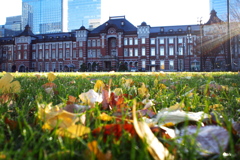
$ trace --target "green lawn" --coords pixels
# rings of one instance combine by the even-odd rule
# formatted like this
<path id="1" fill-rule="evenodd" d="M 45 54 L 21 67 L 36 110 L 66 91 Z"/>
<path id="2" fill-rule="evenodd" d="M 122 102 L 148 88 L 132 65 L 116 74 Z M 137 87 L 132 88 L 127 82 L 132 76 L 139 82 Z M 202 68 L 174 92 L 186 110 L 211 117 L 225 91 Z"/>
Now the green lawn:
<path id="1" fill-rule="evenodd" d="M 136 113 L 137 121 L 147 124 L 158 140 L 169 151 L 170 157 L 177 159 L 238 159 L 240 155 L 240 125 L 239 121 L 240 113 L 240 74 L 236 72 L 206 72 L 202 73 L 192 72 L 156 72 L 90 73 L 54 73 L 50 75 L 46 73 L 11 73 L 14 79 L 7 82 L 0 80 L 0 159 L 99 159 L 136 159 L 140 160 L 155 159 L 152 150 L 161 150 L 155 147 L 150 147 L 146 137 L 142 138 L 136 128 L 133 117 Z M 204 112 L 209 117 L 192 120 L 183 116 L 177 119 L 181 112 L 186 115 Z M 11 82 L 18 81 L 21 86 L 20 90 L 14 85 L 7 89 Z M 172 115 L 162 120 L 157 118 L 166 112 Z M 209 142 L 207 150 L 203 151 L 199 144 Z M 166 128 L 176 133 L 175 138 L 166 132 Z M 189 133 L 194 126 L 198 131 L 194 134 Z M 204 126 L 210 128 L 205 131 L 210 134 L 197 136 L 205 133 Z M 92 97 L 95 93 L 102 98 L 98 102 L 97 97 Z M 208 136 L 212 133 L 216 136 L 209 140 Z M 220 141 L 226 141 L 226 145 L 220 145 Z M 132 112 L 134 105 L 138 113 Z M 0 73 L 0 78 L 7 74 Z M 72 109 L 79 109 L 73 112 L 69 112 Z M 87 95 L 88 90 L 93 91 Z M 216 147 L 216 151 L 211 151 Z"/>

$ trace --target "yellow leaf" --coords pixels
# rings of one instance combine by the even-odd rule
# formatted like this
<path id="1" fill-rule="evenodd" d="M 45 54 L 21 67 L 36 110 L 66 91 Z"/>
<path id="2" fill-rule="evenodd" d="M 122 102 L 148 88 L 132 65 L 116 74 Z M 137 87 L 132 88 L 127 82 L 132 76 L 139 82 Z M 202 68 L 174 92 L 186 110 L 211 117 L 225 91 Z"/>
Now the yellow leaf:
<path id="1" fill-rule="evenodd" d="M 79 137 L 84 135 L 90 133 L 91 129 L 90 131 L 90 128 L 80 124 L 74 124 L 66 128 L 59 128 L 56 132 L 57 135 L 64 136 L 68 137 L 73 138 Z"/>
<path id="2" fill-rule="evenodd" d="M 98 117 L 100 120 L 107 121 L 111 121 L 113 118 L 107 114 L 105 113 L 100 113 L 102 114 Z"/>
<path id="3" fill-rule="evenodd" d="M 12 93 L 16 93 L 20 92 L 21 88 L 21 86 L 19 82 L 20 81 L 15 81 L 11 83 L 10 86 L 10 92 Z"/>
<path id="4" fill-rule="evenodd" d="M 184 108 L 185 105 L 182 103 L 178 104 L 180 103 L 177 103 L 169 107 L 169 110 L 174 111 L 175 110 L 179 110 L 183 108 Z"/>
<path id="5" fill-rule="evenodd" d="M 115 95 L 119 96 L 123 94 L 122 88 L 115 88 L 114 91 Z"/>
<path id="6" fill-rule="evenodd" d="M 13 77 L 10 73 L 6 73 L 0 80 L 0 89 L 4 87 L 4 86 L 9 84 L 13 79 Z"/>
<path id="7" fill-rule="evenodd" d="M 138 88 L 138 94 L 142 97 L 146 96 L 147 94 L 148 96 L 148 90 L 143 82 L 141 88 Z"/>
<path id="8" fill-rule="evenodd" d="M 16 93 L 20 91 L 21 87 L 20 83 L 17 81 L 12 82 L 13 78 L 13 77 L 10 73 L 6 73 L 0 80 L 0 93 Z"/>
<path id="9" fill-rule="evenodd" d="M 158 160 L 170 159 L 170 160 L 175 158 L 169 153 L 168 149 L 164 147 L 164 146 L 157 138 L 153 133 L 150 128 L 147 124 L 146 122 L 140 122 L 137 120 L 136 109 L 136 101 L 134 101 L 133 108 L 133 121 L 134 127 L 136 131 L 136 132 L 141 139 L 147 144 L 147 148 L 149 152 L 153 157 L 153 159 Z"/>
<path id="10" fill-rule="evenodd" d="M 94 141 L 90 142 L 87 144 L 88 148 L 88 150 L 96 156 L 97 160 L 111 160 L 112 158 L 112 157 L 111 153 L 108 153 L 104 154 L 98 146 L 98 145 L 97 141 Z M 89 154 L 89 158 L 88 156 L 87 159 L 92 159 L 95 157 L 91 157 L 92 155 L 93 154 Z"/>
<path id="11" fill-rule="evenodd" d="M 54 73 L 50 72 L 49 74 L 48 72 L 48 81 L 52 82 L 53 81 L 56 79 L 56 75 L 55 77 Z"/>
<path id="12" fill-rule="evenodd" d="M 98 80 L 97 80 L 94 86 L 94 91 L 97 92 L 101 92 L 105 85 L 103 82 L 104 81 Z"/>

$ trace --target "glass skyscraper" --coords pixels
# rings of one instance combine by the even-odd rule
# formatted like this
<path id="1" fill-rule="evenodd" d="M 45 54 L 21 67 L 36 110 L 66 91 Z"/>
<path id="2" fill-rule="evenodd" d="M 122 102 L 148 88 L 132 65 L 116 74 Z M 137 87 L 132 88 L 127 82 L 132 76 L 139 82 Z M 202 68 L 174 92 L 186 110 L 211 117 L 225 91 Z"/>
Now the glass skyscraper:
<path id="1" fill-rule="evenodd" d="M 217 15 L 221 20 L 226 21 L 227 21 L 227 0 L 210 0 L 210 10 L 214 9 L 217 13 Z M 234 8 L 235 12 L 237 9 L 239 13 L 239 8 L 238 8 L 240 4 L 235 0 L 229 0 L 230 16 L 230 18 L 235 18 L 232 16 L 234 16 L 232 11 Z M 235 5 L 238 4 L 238 6 Z"/>
<path id="2" fill-rule="evenodd" d="M 60 32 L 65 30 L 66 32 L 66 27 L 63 25 L 66 25 L 66 22 L 64 18 L 65 11 L 63 5 L 65 0 L 22 0 L 22 21 L 24 27 L 28 23 L 32 29 L 33 33 L 38 34 L 47 33 L 51 33 Z"/>
<path id="3" fill-rule="evenodd" d="M 24 28 L 27 24 L 31 27 L 34 34 L 54 33 L 59 32 L 64 32 L 73 30 L 78 29 L 83 25 L 87 28 L 94 28 L 100 24 L 101 14 L 101 0 L 22 0 L 22 23 Z"/>
<path id="4" fill-rule="evenodd" d="M 89 29 L 94 28 L 95 28 L 100 25 L 101 15 L 101 0 L 68 0 L 68 31 L 74 30 L 75 29 L 79 29 L 82 25 Z"/>

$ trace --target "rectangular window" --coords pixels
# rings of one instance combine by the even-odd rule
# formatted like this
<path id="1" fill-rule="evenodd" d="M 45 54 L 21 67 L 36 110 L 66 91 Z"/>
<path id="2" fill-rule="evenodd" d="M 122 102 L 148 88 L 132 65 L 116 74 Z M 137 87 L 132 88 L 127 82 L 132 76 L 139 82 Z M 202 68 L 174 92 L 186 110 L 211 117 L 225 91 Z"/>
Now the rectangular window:
<path id="1" fill-rule="evenodd" d="M 24 45 L 24 50 L 27 50 L 27 44 Z"/>
<path id="2" fill-rule="evenodd" d="M 49 51 L 47 51 L 49 50 L 45 51 L 45 59 L 49 59 Z"/>
<path id="3" fill-rule="evenodd" d="M 91 40 L 88 40 L 88 47 L 91 47 Z"/>
<path id="4" fill-rule="evenodd" d="M 142 39 L 141 37 L 141 43 L 143 44 L 147 43 L 145 41 L 147 40 L 143 37 Z"/>
<path id="5" fill-rule="evenodd" d="M 127 57 L 128 55 L 128 49 L 126 47 L 124 50 L 124 56 Z"/>
<path id="6" fill-rule="evenodd" d="M 138 48 L 135 48 L 134 51 L 134 55 L 137 56 L 138 56 Z"/>
<path id="7" fill-rule="evenodd" d="M 96 50 L 92 50 L 92 57 L 96 57 Z"/>
<path id="8" fill-rule="evenodd" d="M 81 47 L 83 46 L 83 42 L 81 40 L 79 43 L 80 48 Z"/>
<path id="9" fill-rule="evenodd" d="M 97 46 L 101 46 L 101 42 L 98 38 L 97 42 Z"/>
<path id="10" fill-rule="evenodd" d="M 182 43 L 183 41 L 183 39 L 182 38 L 178 38 L 178 43 Z"/>
<path id="11" fill-rule="evenodd" d="M 73 48 L 76 48 L 76 42 L 73 42 Z"/>
<path id="12" fill-rule="evenodd" d="M 128 39 L 126 38 L 124 38 L 124 45 L 128 45 Z"/>
<path id="13" fill-rule="evenodd" d="M 169 38 L 169 44 L 173 44 L 173 38 Z"/>
<path id="14" fill-rule="evenodd" d="M 179 46 L 178 47 L 178 55 L 183 55 L 183 46 L 181 45 Z"/>
<path id="15" fill-rule="evenodd" d="M 76 50 L 73 50 L 73 58 L 76 58 Z"/>
<path id="16" fill-rule="evenodd" d="M 56 45 L 54 44 L 52 44 L 52 49 L 55 49 Z"/>
<path id="17" fill-rule="evenodd" d="M 129 56 L 132 57 L 133 55 L 133 49 L 131 47 L 129 50 Z"/>
<path id="18" fill-rule="evenodd" d="M 100 58 L 101 56 L 101 50 L 99 49 L 97 49 L 97 57 Z"/>
<path id="19" fill-rule="evenodd" d="M 45 49 L 49 49 L 49 45 L 47 44 L 45 44 Z"/>
<path id="20" fill-rule="evenodd" d="M 63 51 L 61 50 L 59 50 L 59 58 L 62 59 L 63 57 Z"/>
<path id="21" fill-rule="evenodd" d="M 66 48 L 70 48 L 70 44 L 68 43 L 66 43 Z"/>
<path id="22" fill-rule="evenodd" d="M 169 54 L 170 56 L 174 55 L 174 51 L 173 46 L 170 46 L 169 49 Z"/>
<path id="23" fill-rule="evenodd" d="M 164 44 L 164 39 L 162 37 L 159 42 L 160 44 Z"/>
<path id="24" fill-rule="evenodd" d="M 49 63 L 45 63 L 45 70 L 48 71 L 49 71 Z"/>
<path id="25" fill-rule="evenodd" d="M 142 60 L 142 68 L 145 69 L 146 67 L 146 60 Z"/>
<path id="26" fill-rule="evenodd" d="M 155 44 L 155 39 L 153 38 L 152 37 L 150 43 L 153 44 Z"/>
<path id="27" fill-rule="evenodd" d="M 134 44 L 137 45 L 138 45 L 138 38 L 134 38 Z"/>
<path id="28" fill-rule="evenodd" d="M 42 44 L 39 44 L 39 49 L 42 49 Z"/>
<path id="29" fill-rule="evenodd" d="M 92 42 L 92 46 L 95 47 L 96 45 L 96 40 L 93 40 Z"/>
<path id="30" fill-rule="evenodd" d="M 21 50 L 21 45 L 18 45 L 18 50 Z"/>
<path id="31" fill-rule="evenodd" d="M 174 70 L 174 60 L 170 60 L 169 63 L 169 70 Z"/>
<path id="32" fill-rule="evenodd" d="M 160 49 L 160 56 L 164 56 L 165 55 L 164 51 L 165 53 L 164 46 L 161 46 Z"/>
<path id="33" fill-rule="evenodd" d="M 62 48 L 62 43 L 59 43 L 59 48 Z"/>
<path id="34" fill-rule="evenodd" d="M 151 47 L 151 56 L 155 56 L 155 47 Z"/>
<path id="35" fill-rule="evenodd" d="M 179 71 L 183 71 L 183 59 L 178 59 L 178 69 Z"/>
<path id="36" fill-rule="evenodd" d="M 27 59 L 27 51 L 24 51 L 24 59 Z"/>
<path id="37" fill-rule="evenodd" d="M 83 57 L 83 50 L 81 48 L 79 51 L 79 57 Z"/>
<path id="38" fill-rule="evenodd" d="M 145 48 L 146 47 L 142 47 L 142 56 L 145 56 L 146 55 Z"/>
<path id="39" fill-rule="evenodd" d="M 56 69 L 56 63 L 54 61 L 52 64 L 52 71 L 55 71 Z"/>
<path id="40" fill-rule="evenodd" d="M 21 59 L 21 53 L 22 52 L 18 51 L 18 59 Z"/>
<path id="41" fill-rule="evenodd" d="M 161 60 L 160 63 L 160 69 L 163 70 L 165 69 L 165 64 L 164 60 Z"/>
<path id="42" fill-rule="evenodd" d="M 70 50 L 68 48 L 66 51 L 66 58 L 70 58 Z"/>
<path id="43" fill-rule="evenodd" d="M 54 50 L 52 50 L 52 59 L 55 59 L 56 57 L 56 51 Z"/>
<path id="44" fill-rule="evenodd" d="M 133 45 L 133 39 L 131 38 L 129 38 L 129 45 Z"/>
<path id="45" fill-rule="evenodd" d="M 43 55 L 42 51 L 39 51 L 39 59 L 42 59 Z"/>
<path id="46" fill-rule="evenodd" d="M 38 70 L 41 71 L 42 71 L 42 63 L 38 63 Z"/>
<path id="47" fill-rule="evenodd" d="M 12 60 L 12 55 L 10 51 L 8 54 L 8 60 Z"/>
<path id="48" fill-rule="evenodd" d="M 63 63 L 61 61 L 59 64 L 59 70 L 62 71 L 63 69 Z"/>

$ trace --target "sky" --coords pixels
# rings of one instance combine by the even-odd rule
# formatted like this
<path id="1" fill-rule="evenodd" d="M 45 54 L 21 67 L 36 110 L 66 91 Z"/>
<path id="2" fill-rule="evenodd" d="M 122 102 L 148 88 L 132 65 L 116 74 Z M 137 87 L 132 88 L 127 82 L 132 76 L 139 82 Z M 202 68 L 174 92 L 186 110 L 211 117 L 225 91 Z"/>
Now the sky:
<path id="1" fill-rule="evenodd" d="M 144 20 L 148 25 L 153 26 L 162 26 L 179 25 L 198 24 L 201 18 L 203 23 L 207 22 L 210 16 L 209 4 L 209 0 L 102 0 L 102 22 L 107 21 L 110 16 L 125 16 L 127 20 L 131 22 L 134 26 L 140 25 Z M 6 21 L 6 17 L 12 16 L 21 15 L 22 12 L 21 7 L 22 0 L 0 0 L 0 25 L 4 25 Z"/>

